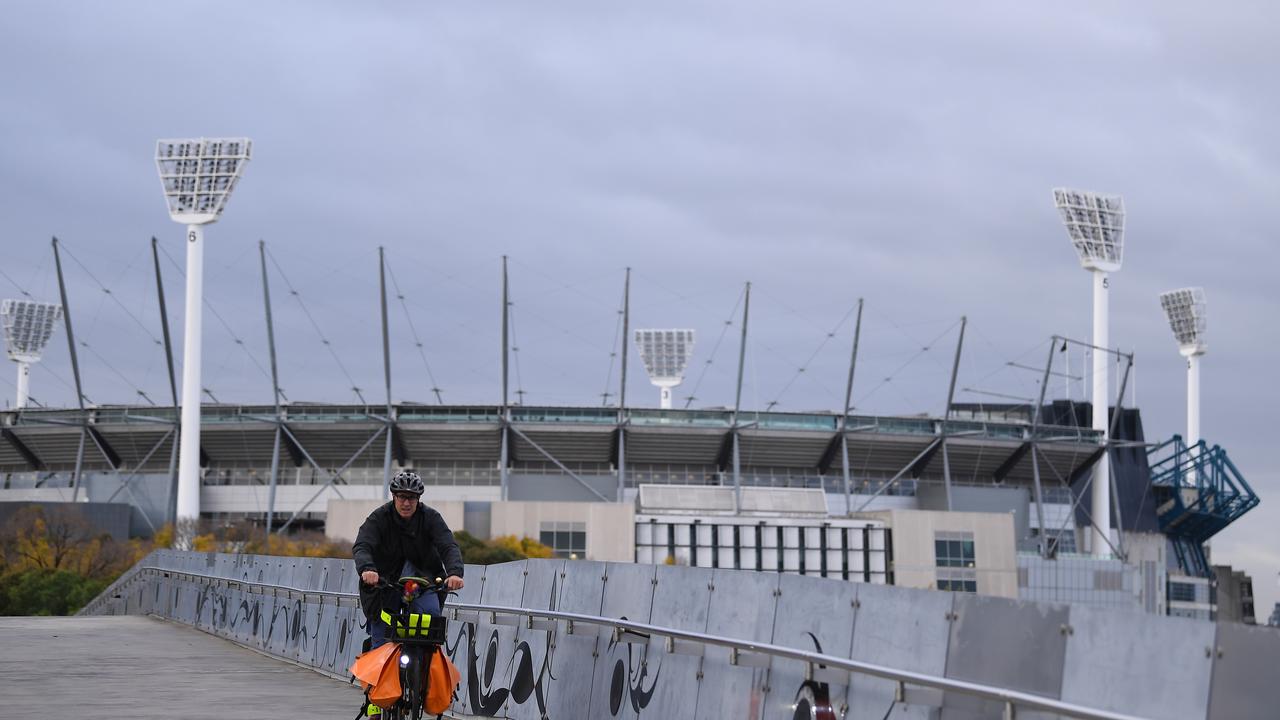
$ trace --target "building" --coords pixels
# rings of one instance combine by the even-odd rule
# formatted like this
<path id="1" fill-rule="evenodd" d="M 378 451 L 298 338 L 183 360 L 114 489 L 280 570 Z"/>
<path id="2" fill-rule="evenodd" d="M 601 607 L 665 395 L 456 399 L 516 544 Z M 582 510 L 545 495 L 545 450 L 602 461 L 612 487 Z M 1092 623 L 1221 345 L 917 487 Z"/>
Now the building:
<path id="1" fill-rule="evenodd" d="M 1216 614 L 1214 619 L 1220 622 L 1234 622 L 1252 625 L 1256 624 L 1252 578 L 1242 570 L 1234 570 L 1230 565 L 1214 566 L 1214 591 L 1216 598 Z"/>
<path id="2" fill-rule="evenodd" d="M 1215 488 L 1212 497 L 1232 500 L 1230 516 L 1201 506 L 1179 463 L 1192 456 L 1177 442 L 1150 451 L 1136 442 L 1110 450 L 1119 520 L 1105 536 L 1108 548 L 1090 548 L 1089 475 L 1104 454 L 1084 403 L 1053 402 L 1036 414 L 1025 406 L 955 405 L 950 419 L 704 410 L 397 405 L 386 423 L 386 408 L 292 403 L 276 415 L 274 406 L 204 406 L 203 411 L 201 509 L 207 520 L 264 522 L 273 495 L 275 526 L 324 528 L 331 537 L 350 539 L 365 514 L 386 497 L 383 482 L 389 472 L 412 467 L 428 486 L 427 500 L 457 526 L 481 537 L 514 534 L 542 539 L 561 556 L 815 574 L 866 582 L 1132 609 L 1212 619 L 1219 608 L 1201 541 L 1257 502 L 1255 495 Z M 171 408 L 118 406 L 73 410 L 0 411 L 1 500 L 132 499 L 134 530 L 163 524 L 171 507 L 172 431 L 177 419 Z M 1121 410 L 1116 439 L 1143 441 L 1139 412 Z M 82 423 L 94 440 L 85 450 L 78 442 Z M 280 468 L 272 482 L 272 459 L 278 436 Z M 69 472 L 79 464 L 86 470 L 79 482 Z M 1207 451 L 1196 460 L 1223 461 Z"/>

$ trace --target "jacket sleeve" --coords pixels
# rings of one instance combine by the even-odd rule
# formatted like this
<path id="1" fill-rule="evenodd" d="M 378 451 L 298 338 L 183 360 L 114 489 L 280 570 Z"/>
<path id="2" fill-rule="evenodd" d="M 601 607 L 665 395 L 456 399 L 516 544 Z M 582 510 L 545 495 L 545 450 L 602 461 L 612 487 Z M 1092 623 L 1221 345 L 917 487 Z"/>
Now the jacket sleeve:
<path id="1" fill-rule="evenodd" d="M 431 532 L 432 541 L 448 575 L 462 577 L 464 573 L 464 566 L 460 549 L 450 529 L 441 515 L 437 514 L 433 520 Z"/>
<path id="2" fill-rule="evenodd" d="M 372 513 L 360 527 L 352 549 L 354 561 L 358 572 L 377 569 L 374 559 L 374 553 L 378 544 L 378 532 L 377 523 Z"/>

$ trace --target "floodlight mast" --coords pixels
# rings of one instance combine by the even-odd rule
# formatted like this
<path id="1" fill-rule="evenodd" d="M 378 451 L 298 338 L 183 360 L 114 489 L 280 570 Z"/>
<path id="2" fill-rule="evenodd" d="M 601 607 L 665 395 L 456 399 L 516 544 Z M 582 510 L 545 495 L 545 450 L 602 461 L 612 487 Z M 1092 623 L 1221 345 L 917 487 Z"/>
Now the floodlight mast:
<path id="1" fill-rule="evenodd" d="M 1207 314 L 1207 303 L 1204 289 L 1200 287 L 1189 287 L 1161 293 L 1160 300 L 1178 344 L 1180 354 L 1187 359 L 1187 425 L 1186 444 L 1195 452 L 1194 448 L 1200 440 L 1200 359 L 1207 351 L 1205 337 Z"/>
<path id="2" fill-rule="evenodd" d="M 1121 196 L 1103 195 L 1099 193 L 1059 188 L 1053 191 L 1054 200 L 1082 266 L 1091 273 L 1093 284 L 1092 428 L 1101 432 L 1104 445 L 1109 441 L 1108 436 L 1109 285 L 1109 274 L 1120 269 L 1123 257 L 1124 208 Z M 1110 460 L 1108 451 L 1094 467 L 1091 499 L 1094 524 L 1091 545 L 1092 555 L 1101 557 L 1109 555 L 1111 516 Z"/>
<path id="3" fill-rule="evenodd" d="M 187 225 L 186 299 L 183 362 L 183 378 L 178 485 L 176 508 L 176 519 L 198 519 L 200 512 L 200 455 L 202 319 L 203 286 L 202 277 L 203 251 L 203 225 L 215 222 L 220 216 L 251 155 L 251 141 L 246 138 L 158 140 L 155 158 L 170 216 L 173 221 Z"/>
<path id="4" fill-rule="evenodd" d="M 3 319 L 3 326 L 8 358 L 17 364 L 17 390 L 14 407 L 21 410 L 29 404 L 29 382 L 30 366 L 41 359 L 43 351 L 62 316 L 61 305 L 22 300 L 6 299 L 0 305 L 0 315 Z"/>
<path id="5" fill-rule="evenodd" d="M 694 348 L 695 332 L 691 329 L 674 329 L 670 330 L 648 329 L 636 329 L 634 338 L 647 374 L 651 383 L 660 389 L 660 409 L 672 409 L 672 390 L 683 382 L 686 369 Z"/>

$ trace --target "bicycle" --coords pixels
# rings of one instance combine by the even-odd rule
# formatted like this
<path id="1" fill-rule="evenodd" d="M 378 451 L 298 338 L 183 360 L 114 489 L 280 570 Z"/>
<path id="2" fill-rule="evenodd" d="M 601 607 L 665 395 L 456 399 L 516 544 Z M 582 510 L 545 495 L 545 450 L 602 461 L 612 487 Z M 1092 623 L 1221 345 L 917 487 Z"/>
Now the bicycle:
<path id="1" fill-rule="evenodd" d="M 402 695 L 392 706 L 382 710 L 381 720 L 420 720 L 425 714 L 425 702 L 429 688 L 431 662 L 437 651 L 446 641 L 447 621 L 443 614 L 433 615 L 412 612 L 412 602 L 425 593 L 435 593 L 440 596 L 442 608 L 446 596 L 457 594 L 448 590 L 441 578 L 436 578 L 434 585 L 422 577 L 405 576 L 394 582 L 381 580 L 374 586 L 380 590 L 399 589 L 401 602 L 394 612 L 388 612 L 385 592 L 379 618 L 388 626 L 387 642 L 400 643 L 399 672 Z"/>

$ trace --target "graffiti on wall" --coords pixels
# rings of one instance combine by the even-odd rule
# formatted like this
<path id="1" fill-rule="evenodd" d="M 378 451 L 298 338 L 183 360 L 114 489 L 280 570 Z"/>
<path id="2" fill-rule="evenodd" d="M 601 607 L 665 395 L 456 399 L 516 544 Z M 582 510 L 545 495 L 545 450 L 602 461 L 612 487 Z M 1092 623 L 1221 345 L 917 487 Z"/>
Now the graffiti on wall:
<path id="1" fill-rule="evenodd" d="M 578 631 L 592 657 L 565 656 L 564 624 L 551 624 L 548 629 L 523 631 L 516 638 L 484 623 L 454 623 L 444 649 L 456 665 L 465 669 L 465 681 L 455 693 L 455 703 L 473 716 L 502 717 L 513 715 L 516 707 L 529 705 L 527 714 L 556 720 L 557 708 L 575 707 L 570 717 L 580 717 L 583 703 L 590 703 L 600 717 L 608 707 L 608 717 L 645 716 L 667 712 L 655 699 L 663 678 L 662 663 L 667 654 L 659 646 L 651 647 L 647 637 L 604 633 L 596 636 Z M 247 593 L 240 588 L 178 581 L 157 583 L 147 591 L 150 608 L 144 610 L 142 588 L 138 590 L 139 610 L 156 612 L 285 657 L 299 657 L 309 652 L 311 664 L 343 672 L 348 650 L 364 635 L 365 619 L 357 607 L 326 612 L 322 603 Z M 790 692 L 777 684 L 769 691 L 771 670 L 753 669 L 748 716 L 767 717 L 783 703 L 788 715 L 798 720 L 838 720 L 847 710 L 839 701 L 834 707 L 828 683 L 796 676 Z M 583 670 L 595 672 L 594 697 L 554 697 L 556 692 L 578 692 L 562 680 Z M 556 610 L 559 588 L 554 578 L 545 607 Z M 805 644 L 822 654 L 822 645 L 813 633 L 806 633 Z M 563 646 L 557 663 L 557 641 Z M 696 698 L 700 701 L 717 702 L 716 698 Z"/>

